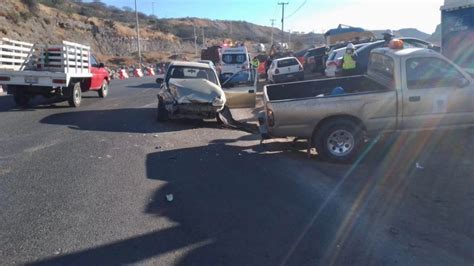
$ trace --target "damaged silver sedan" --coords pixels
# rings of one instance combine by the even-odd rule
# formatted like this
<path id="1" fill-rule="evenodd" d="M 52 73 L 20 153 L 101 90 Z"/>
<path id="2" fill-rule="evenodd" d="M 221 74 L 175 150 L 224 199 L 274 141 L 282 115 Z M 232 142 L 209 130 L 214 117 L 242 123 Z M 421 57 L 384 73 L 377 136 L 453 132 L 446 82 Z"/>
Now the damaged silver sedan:
<path id="1" fill-rule="evenodd" d="M 251 108 L 255 107 L 256 95 L 256 87 L 255 70 L 244 70 L 236 74 L 221 85 L 215 70 L 207 64 L 194 62 L 175 62 L 171 63 L 164 78 L 158 78 L 157 83 L 161 84 L 160 90 L 158 94 L 157 121 L 164 121 L 177 118 L 200 119 L 212 119 L 216 118 L 219 121 L 232 119 L 225 117 L 221 120 L 223 114 L 228 114 L 228 108 Z"/>

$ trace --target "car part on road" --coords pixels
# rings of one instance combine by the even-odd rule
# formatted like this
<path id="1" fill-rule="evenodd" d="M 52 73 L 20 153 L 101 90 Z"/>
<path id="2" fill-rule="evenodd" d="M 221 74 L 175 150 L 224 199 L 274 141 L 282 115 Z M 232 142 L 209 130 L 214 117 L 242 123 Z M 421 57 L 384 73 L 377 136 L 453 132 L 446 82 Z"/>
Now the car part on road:
<path id="1" fill-rule="evenodd" d="M 236 121 L 233 117 L 231 113 L 229 108 L 226 105 L 218 114 L 218 120 L 222 121 L 223 124 L 231 128 L 238 129 L 249 133 L 256 134 L 258 133 L 258 127 L 257 125 L 244 122 Z"/>

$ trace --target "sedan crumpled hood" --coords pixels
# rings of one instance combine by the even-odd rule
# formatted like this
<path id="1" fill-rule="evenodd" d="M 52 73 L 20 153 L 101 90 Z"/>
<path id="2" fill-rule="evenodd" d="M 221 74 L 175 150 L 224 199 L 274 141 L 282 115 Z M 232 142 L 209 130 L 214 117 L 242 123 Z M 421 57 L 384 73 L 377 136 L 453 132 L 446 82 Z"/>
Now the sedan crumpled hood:
<path id="1" fill-rule="evenodd" d="M 207 80 L 203 79 L 170 79 L 169 84 L 169 88 L 171 93 L 174 97 L 178 104 L 195 103 L 212 103 L 216 97 L 220 97 L 225 102 L 225 95 L 222 89 L 217 85 Z"/>

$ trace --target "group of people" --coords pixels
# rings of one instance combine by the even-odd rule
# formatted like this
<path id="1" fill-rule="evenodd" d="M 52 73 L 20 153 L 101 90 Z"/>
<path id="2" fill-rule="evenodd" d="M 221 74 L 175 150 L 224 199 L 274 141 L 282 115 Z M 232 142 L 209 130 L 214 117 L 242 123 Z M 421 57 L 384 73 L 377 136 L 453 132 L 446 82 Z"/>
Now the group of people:
<path id="1" fill-rule="evenodd" d="M 357 68 L 357 54 L 355 50 L 356 46 L 352 43 L 349 43 L 346 48 L 346 50 L 341 62 L 342 70 L 342 75 L 345 76 L 350 76 L 356 74 Z M 383 38 L 385 42 L 383 47 L 388 47 L 390 43 L 391 40 L 393 39 L 394 35 L 392 30 L 387 30 L 387 31 L 383 33 Z"/>

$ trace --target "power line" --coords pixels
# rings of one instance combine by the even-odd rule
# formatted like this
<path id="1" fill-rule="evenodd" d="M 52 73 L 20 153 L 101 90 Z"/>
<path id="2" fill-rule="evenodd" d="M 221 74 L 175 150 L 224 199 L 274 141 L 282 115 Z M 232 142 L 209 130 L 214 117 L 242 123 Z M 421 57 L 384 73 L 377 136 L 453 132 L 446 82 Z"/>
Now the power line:
<path id="1" fill-rule="evenodd" d="M 307 0 L 304 0 L 300 6 L 294 11 L 292 13 L 286 17 L 285 17 L 286 19 L 292 16 L 298 12 L 307 2 Z"/>

